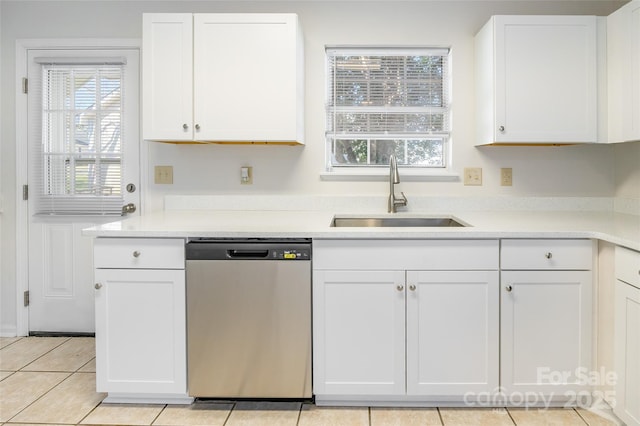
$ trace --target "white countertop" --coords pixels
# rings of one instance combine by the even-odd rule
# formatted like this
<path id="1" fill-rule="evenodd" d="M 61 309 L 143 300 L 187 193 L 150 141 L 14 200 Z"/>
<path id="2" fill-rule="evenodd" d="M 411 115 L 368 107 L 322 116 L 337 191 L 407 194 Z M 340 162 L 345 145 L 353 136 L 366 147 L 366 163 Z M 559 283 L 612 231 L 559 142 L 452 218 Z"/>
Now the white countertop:
<path id="1" fill-rule="evenodd" d="M 246 211 L 222 210 L 169 210 L 130 218 L 86 229 L 84 235 L 100 237 L 167 237 L 274 238 L 298 238 L 303 237 L 321 239 L 346 238 L 365 239 L 413 239 L 520 238 L 588 238 L 599 239 L 640 251 L 640 216 L 636 215 L 608 212 L 578 211 L 543 211 L 449 212 L 445 215 L 432 212 L 423 214 L 413 213 L 397 213 L 392 216 L 423 217 L 453 217 L 471 226 L 464 227 L 422 228 L 334 228 L 329 226 L 334 215 L 386 217 L 390 214 L 345 214 L 322 211 L 285 211 L 263 210 Z"/>

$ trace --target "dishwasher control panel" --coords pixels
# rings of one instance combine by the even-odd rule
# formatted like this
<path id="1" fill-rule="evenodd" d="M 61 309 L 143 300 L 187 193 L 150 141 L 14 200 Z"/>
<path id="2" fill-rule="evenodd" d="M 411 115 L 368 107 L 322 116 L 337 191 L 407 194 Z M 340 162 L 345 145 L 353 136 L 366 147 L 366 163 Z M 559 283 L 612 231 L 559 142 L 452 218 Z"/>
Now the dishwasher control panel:
<path id="1" fill-rule="evenodd" d="M 194 238 L 186 243 L 186 260 L 260 260 L 283 261 L 302 260 L 310 261 L 312 252 L 310 240 L 280 240 L 258 239 L 222 239 Z"/>
<path id="2" fill-rule="evenodd" d="M 301 249 L 295 248 L 293 249 L 275 249 L 271 251 L 271 255 L 273 259 L 282 260 L 310 260 L 310 249 Z"/>

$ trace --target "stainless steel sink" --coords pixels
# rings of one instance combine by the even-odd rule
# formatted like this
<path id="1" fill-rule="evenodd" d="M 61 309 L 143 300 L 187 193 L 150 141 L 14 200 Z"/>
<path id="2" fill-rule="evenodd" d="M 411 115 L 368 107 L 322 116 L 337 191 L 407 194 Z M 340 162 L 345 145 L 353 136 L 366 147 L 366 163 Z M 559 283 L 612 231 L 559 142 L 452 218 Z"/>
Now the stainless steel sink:
<path id="1" fill-rule="evenodd" d="M 331 223 L 331 227 L 463 227 L 468 225 L 462 223 L 451 217 L 347 217 L 335 216 Z"/>

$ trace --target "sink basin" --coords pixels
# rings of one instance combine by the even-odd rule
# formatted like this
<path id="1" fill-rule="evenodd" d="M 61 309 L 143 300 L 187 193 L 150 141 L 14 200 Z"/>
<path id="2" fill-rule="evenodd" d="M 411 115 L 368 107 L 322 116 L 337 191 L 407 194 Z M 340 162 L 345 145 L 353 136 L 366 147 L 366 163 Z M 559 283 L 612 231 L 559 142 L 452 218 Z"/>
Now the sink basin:
<path id="1" fill-rule="evenodd" d="M 468 225 L 466 225 L 450 217 L 343 217 L 335 216 L 331 223 L 331 227 L 463 227 Z"/>

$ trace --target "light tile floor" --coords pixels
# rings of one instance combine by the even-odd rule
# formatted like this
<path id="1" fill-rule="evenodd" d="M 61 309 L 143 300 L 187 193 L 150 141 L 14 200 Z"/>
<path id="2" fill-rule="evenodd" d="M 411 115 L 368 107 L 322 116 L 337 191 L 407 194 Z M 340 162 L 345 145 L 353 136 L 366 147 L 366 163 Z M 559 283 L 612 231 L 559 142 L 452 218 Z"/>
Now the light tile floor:
<path id="1" fill-rule="evenodd" d="M 585 410 L 557 409 L 548 410 L 439 408 L 424 409 L 356 408 L 330 408 L 298 403 L 239 402 L 231 403 L 205 401 L 186 406 L 101 404 L 106 394 L 95 392 L 95 362 L 94 339 L 85 337 L 31 337 L 27 338 L 0 338 L 0 425 L 95 425 L 236 426 L 367 426 L 488 425 L 492 426 L 505 425 L 531 426 L 546 425 L 585 425 L 600 426 L 616 424 Z"/>

